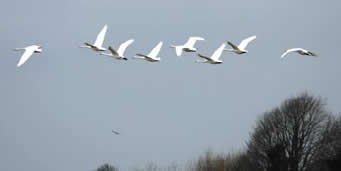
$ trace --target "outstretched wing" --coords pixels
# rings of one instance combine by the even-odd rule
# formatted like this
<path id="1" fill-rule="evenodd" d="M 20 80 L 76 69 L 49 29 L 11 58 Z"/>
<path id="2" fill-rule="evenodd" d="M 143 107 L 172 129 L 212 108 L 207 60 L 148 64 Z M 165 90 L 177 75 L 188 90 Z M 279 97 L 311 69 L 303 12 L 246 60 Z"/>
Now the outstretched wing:
<path id="1" fill-rule="evenodd" d="M 110 46 L 108 47 L 110 48 L 108 48 L 111 53 L 115 56 L 119 56 L 119 54 L 115 49 Z"/>
<path id="2" fill-rule="evenodd" d="M 196 42 L 197 41 L 202 40 L 206 40 L 204 38 L 200 37 L 190 37 L 186 43 L 185 42 L 184 47 L 193 48 L 194 48 L 194 46 Z"/>
<path id="3" fill-rule="evenodd" d="M 19 67 L 25 63 L 32 55 L 34 53 L 34 49 L 32 48 L 27 48 L 24 53 L 21 57 L 17 65 L 17 67 Z"/>
<path id="4" fill-rule="evenodd" d="M 224 42 L 213 54 L 211 58 L 213 60 L 218 60 L 222 54 L 222 53 L 224 50 L 226 46 L 226 45 Z"/>
<path id="5" fill-rule="evenodd" d="M 175 49 L 176 50 L 176 54 L 177 56 L 181 56 L 183 51 L 183 47 L 181 46 L 176 46 Z"/>
<path id="6" fill-rule="evenodd" d="M 117 52 L 120 56 L 123 56 L 125 51 L 128 46 L 134 42 L 134 40 L 132 39 L 129 40 L 121 44 Z"/>
<path id="7" fill-rule="evenodd" d="M 242 41 L 238 47 L 240 50 L 245 50 L 245 49 L 249 43 L 255 39 L 256 39 L 256 36 L 252 36 Z"/>
<path id="8" fill-rule="evenodd" d="M 291 48 L 293 49 L 288 49 L 286 52 L 281 55 L 281 58 L 284 58 L 288 53 L 295 52 L 302 50 L 301 48 Z"/>
<path id="9" fill-rule="evenodd" d="M 157 46 L 152 49 L 152 50 L 147 56 L 151 58 L 156 58 L 160 51 L 162 47 L 163 43 L 161 40 L 157 45 Z"/>
<path id="10" fill-rule="evenodd" d="M 106 24 L 97 36 L 96 40 L 94 44 L 94 46 L 101 47 L 102 47 L 102 45 L 104 41 L 105 36 L 107 31 L 107 26 Z"/>

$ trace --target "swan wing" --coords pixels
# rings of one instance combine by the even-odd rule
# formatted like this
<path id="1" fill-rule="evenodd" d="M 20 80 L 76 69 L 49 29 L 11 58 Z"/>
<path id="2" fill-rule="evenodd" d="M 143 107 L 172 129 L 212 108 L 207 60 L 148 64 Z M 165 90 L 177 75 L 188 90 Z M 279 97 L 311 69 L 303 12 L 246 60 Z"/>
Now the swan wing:
<path id="1" fill-rule="evenodd" d="M 284 58 L 288 53 L 301 51 L 303 49 L 299 48 L 291 48 L 293 49 L 289 49 L 281 55 L 281 58 Z"/>
<path id="2" fill-rule="evenodd" d="M 96 40 L 94 44 L 94 46 L 98 47 L 102 47 L 102 45 L 104 41 L 105 36 L 107 31 L 107 25 L 105 25 L 102 29 L 97 36 Z"/>
<path id="3" fill-rule="evenodd" d="M 200 37 L 190 37 L 186 43 L 185 42 L 184 47 L 190 48 L 194 48 L 194 46 L 196 42 L 196 41 L 205 40 L 204 38 Z"/>
<path id="4" fill-rule="evenodd" d="M 20 67 L 22 65 L 31 57 L 35 50 L 34 48 L 28 47 L 30 48 L 26 48 L 24 53 L 21 57 L 17 65 L 17 67 Z"/>
<path id="5" fill-rule="evenodd" d="M 176 50 L 176 54 L 177 56 L 181 56 L 183 51 L 183 47 L 181 46 L 176 46 L 175 49 Z"/>
<path id="6" fill-rule="evenodd" d="M 256 39 L 256 36 L 252 36 L 248 38 L 243 40 L 238 47 L 240 50 L 244 50 L 250 42 Z"/>
<path id="7" fill-rule="evenodd" d="M 162 47 L 163 43 L 161 40 L 157 45 L 157 46 L 152 49 L 152 50 L 147 56 L 151 58 L 156 58 L 160 51 Z"/>
<path id="8" fill-rule="evenodd" d="M 127 41 L 123 43 L 122 43 L 117 51 L 117 53 L 121 56 L 123 56 L 125 51 L 128 46 L 134 42 L 134 41 L 135 40 L 131 39 Z"/>
<path id="9" fill-rule="evenodd" d="M 224 42 L 213 54 L 211 58 L 213 60 L 218 60 L 221 56 L 226 46 L 226 45 Z"/>

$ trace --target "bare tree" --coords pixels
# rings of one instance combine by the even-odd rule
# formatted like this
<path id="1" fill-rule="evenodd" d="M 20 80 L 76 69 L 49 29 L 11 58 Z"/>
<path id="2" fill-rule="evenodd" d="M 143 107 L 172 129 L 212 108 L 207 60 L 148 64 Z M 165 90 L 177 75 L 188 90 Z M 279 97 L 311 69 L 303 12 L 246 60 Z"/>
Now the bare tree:
<path id="1" fill-rule="evenodd" d="M 320 148 L 318 150 L 318 160 L 314 165 L 314 166 L 313 170 L 320 171 L 318 170 L 331 171 L 338 171 L 341 167 L 341 116 L 337 117 L 339 118 L 332 118 L 327 125 L 326 129 L 323 133 L 323 137 Z"/>
<path id="2" fill-rule="evenodd" d="M 243 152 L 236 153 L 222 154 L 216 154 L 211 151 L 208 151 L 196 161 L 190 170 L 195 171 L 250 171 L 250 170 L 254 171 L 258 171 L 252 164 L 249 159 L 247 153 Z"/>
<path id="3" fill-rule="evenodd" d="M 251 135 L 248 145 L 248 152 L 252 159 L 259 169 L 270 171 L 270 170 L 285 171 L 307 171 L 317 157 L 318 151 L 321 147 L 321 143 L 323 139 L 322 133 L 325 131 L 330 115 L 325 108 L 325 104 L 321 98 L 312 96 L 306 93 L 304 93 L 298 96 L 290 98 L 284 101 L 281 106 L 275 108 L 269 112 L 266 112 L 258 122 L 254 131 Z"/>
<path id="4" fill-rule="evenodd" d="M 107 164 L 104 164 L 102 165 L 95 170 L 97 171 L 118 171 L 119 169 L 111 165 Z"/>

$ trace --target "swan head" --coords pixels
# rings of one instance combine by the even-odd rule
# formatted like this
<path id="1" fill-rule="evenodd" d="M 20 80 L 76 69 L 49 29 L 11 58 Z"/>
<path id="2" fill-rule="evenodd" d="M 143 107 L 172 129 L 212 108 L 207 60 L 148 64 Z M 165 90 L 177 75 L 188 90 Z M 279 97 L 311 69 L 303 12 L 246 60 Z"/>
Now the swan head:
<path id="1" fill-rule="evenodd" d="M 219 60 L 214 63 L 215 64 L 222 64 L 224 62 L 221 60 Z"/>
<path id="2" fill-rule="evenodd" d="M 248 50 L 241 50 L 239 51 L 235 51 L 235 53 L 239 54 L 243 54 L 248 53 Z"/>

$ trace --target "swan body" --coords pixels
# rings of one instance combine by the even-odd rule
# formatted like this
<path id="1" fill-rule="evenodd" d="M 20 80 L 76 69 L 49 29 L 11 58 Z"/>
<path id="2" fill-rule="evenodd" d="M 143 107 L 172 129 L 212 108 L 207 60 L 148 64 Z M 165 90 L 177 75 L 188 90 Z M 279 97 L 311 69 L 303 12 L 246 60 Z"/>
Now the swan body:
<path id="1" fill-rule="evenodd" d="M 19 67 L 25 63 L 34 53 L 41 53 L 42 51 L 42 47 L 38 45 L 30 45 L 32 46 L 28 46 L 24 48 L 17 48 L 13 50 L 18 51 L 24 51 L 24 52 L 19 61 L 17 65 L 17 67 Z"/>
<path id="2" fill-rule="evenodd" d="M 88 48 L 93 50 L 97 52 L 107 51 L 106 50 L 104 47 L 102 47 L 105 37 L 107 30 L 107 25 L 105 25 L 99 33 L 96 38 L 95 42 L 93 44 L 86 42 L 84 43 L 85 45 L 79 47 L 84 48 Z"/>
<path id="3" fill-rule="evenodd" d="M 241 41 L 241 42 L 238 46 L 229 41 L 227 43 L 233 48 L 231 49 L 224 49 L 227 51 L 233 52 L 237 54 L 241 54 L 248 53 L 248 50 L 246 50 L 247 45 L 252 41 L 256 39 L 256 36 L 252 36 L 248 38 Z"/>
<path id="4" fill-rule="evenodd" d="M 310 56 L 314 56 L 314 57 L 318 56 L 314 53 L 310 51 L 306 50 L 302 48 L 291 48 L 293 49 L 288 49 L 286 52 L 281 55 L 281 58 L 284 58 L 288 53 L 295 52 L 301 55 Z"/>
<path id="5" fill-rule="evenodd" d="M 203 55 L 199 53 L 197 55 L 202 58 L 204 59 L 202 60 L 198 60 L 195 62 L 199 63 L 203 63 L 216 64 L 221 64 L 224 62 L 218 58 L 222 57 L 221 56 L 226 46 L 226 45 L 224 42 L 213 54 L 211 57 L 208 57 Z"/>
<path id="6" fill-rule="evenodd" d="M 99 53 L 102 55 L 113 57 L 113 58 L 121 60 L 128 60 L 125 56 L 124 58 L 124 53 L 127 47 L 135 41 L 132 39 L 131 39 L 125 42 L 120 45 L 117 51 L 113 48 L 110 45 L 109 48 L 110 54 L 108 53 Z"/>
<path id="7" fill-rule="evenodd" d="M 194 46 L 197 41 L 205 40 L 204 38 L 198 37 L 189 37 L 188 41 L 183 45 L 178 45 L 176 46 L 172 45 L 171 48 L 175 48 L 176 52 L 177 57 L 178 56 L 181 56 L 183 51 L 186 52 L 196 52 L 197 50 Z"/>
<path id="8" fill-rule="evenodd" d="M 135 58 L 137 59 L 141 59 L 151 62 L 159 62 L 161 59 L 158 55 L 162 47 L 163 43 L 161 40 L 151 51 L 148 55 L 140 54 L 141 53 L 136 54 Z"/>

